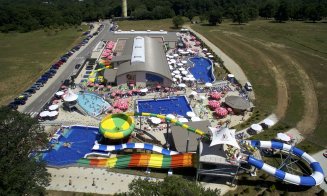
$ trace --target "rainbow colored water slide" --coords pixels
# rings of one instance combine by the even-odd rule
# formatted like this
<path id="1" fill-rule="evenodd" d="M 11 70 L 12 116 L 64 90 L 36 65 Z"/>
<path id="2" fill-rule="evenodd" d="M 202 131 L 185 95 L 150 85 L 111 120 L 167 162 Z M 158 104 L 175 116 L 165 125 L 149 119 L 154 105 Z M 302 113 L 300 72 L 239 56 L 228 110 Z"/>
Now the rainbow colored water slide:
<path id="1" fill-rule="evenodd" d="M 190 167 L 194 167 L 196 158 L 195 160 L 196 155 L 192 153 L 186 153 L 182 154 L 173 155 L 151 154 L 141 154 L 123 155 L 118 157 L 103 159 L 81 159 L 76 162 L 81 165 L 86 165 L 98 167 L 121 168 L 139 167 L 162 168 L 171 168 Z"/>

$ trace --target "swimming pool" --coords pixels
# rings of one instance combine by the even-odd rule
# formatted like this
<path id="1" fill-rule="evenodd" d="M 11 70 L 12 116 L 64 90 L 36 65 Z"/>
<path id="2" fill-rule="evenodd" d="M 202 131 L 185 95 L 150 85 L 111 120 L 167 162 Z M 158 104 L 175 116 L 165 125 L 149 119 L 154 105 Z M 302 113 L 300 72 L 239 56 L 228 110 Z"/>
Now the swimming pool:
<path id="1" fill-rule="evenodd" d="M 88 115 L 93 116 L 97 116 L 99 115 L 110 108 L 111 107 L 109 103 L 107 102 L 101 97 L 95 94 L 89 93 L 79 93 L 79 95 L 77 101 L 79 105 Z"/>
<path id="2" fill-rule="evenodd" d="M 160 114 L 177 114 L 182 116 L 186 116 L 186 113 L 192 110 L 185 96 L 174 96 L 176 97 L 172 97 L 165 99 L 159 99 L 155 100 L 151 99 L 152 100 L 137 100 L 137 112 L 142 112 Z"/>
<path id="3" fill-rule="evenodd" d="M 193 67 L 189 68 L 189 70 L 197 80 L 198 81 L 200 81 L 204 83 L 211 83 L 215 81 L 215 78 L 213 74 L 213 68 L 212 63 L 209 59 L 202 57 L 194 57 L 189 59 L 194 65 Z"/>
<path id="4" fill-rule="evenodd" d="M 99 139 L 101 136 L 99 132 L 97 127 L 72 126 L 64 131 L 59 138 L 57 143 L 52 142 L 52 148 L 47 152 L 43 153 L 42 160 L 46 161 L 47 165 L 54 166 L 63 166 L 71 164 L 75 164 L 77 160 L 84 157 L 85 154 L 92 152 L 92 148 L 95 141 Z M 70 146 L 64 146 L 68 144 Z"/>

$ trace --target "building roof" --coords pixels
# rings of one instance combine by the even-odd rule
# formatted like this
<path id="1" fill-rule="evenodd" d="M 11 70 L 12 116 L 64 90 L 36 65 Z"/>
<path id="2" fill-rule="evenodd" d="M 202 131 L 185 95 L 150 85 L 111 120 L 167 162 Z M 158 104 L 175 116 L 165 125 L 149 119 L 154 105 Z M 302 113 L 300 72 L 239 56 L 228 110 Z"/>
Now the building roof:
<path id="1" fill-rule="evenodd" d="M 222 145 L 217 145 L 210 147 L 210 143 L 209 143 L 202 141 L 201 143 L 200 141 L 199 153 L 200 157 L 199 160 L 201 163 L 218 164 L 225 164 L 230 165 L 231 163 L 227 161 L 227 157 Z"/>
<path id="2" fill-rule="evenodd" d="M 200 136 L 194 133 L 190 132 L 179 126 L 177 126 L 173 125 L 171 128 L 173 140 L 175 147 L 178 152 L 186 152 L 187 144 L 187 138 L 189 138 L 188 148 L 188 152 L 193 152 L 197 150 L 198 141 L 197 140 Z M 210 129 L 207 127 L 211 124 L 210 123 L 209 121 L 198 121 L 194 122 L 190 122 L 184 123 L 192 127 L 193 127 L 201 130 L 206 133 L 211 133 Z"/>
<path id="3" fill-rule="evenodd" d="M 107 82 L 111 83 L 115 82 L 116 77 L 117 73 L 118 70 L 116 69 L 105 69 L 104 74 L 104 78 L 106 78 Z"/>
<path id="4" fill-rule="evenodd" d="M 145 61 L 143 62 L 139 61 L 135 61 L 132 63 L 129 61 L 121 63 L 118 68 L 117 76 L 125 74 L 132 72 L 138 72 L 142 71 L 151 72 L 155 74 L 160 75 L 168 79 L 172 80 L 172 78 L 168 63 L 165 54 L 162 44 L 160 43 L 156 40 L 148 37 L 144 37 L 144 44 L 145 54 L 144 52 Z M 132 58 L 133 48 L 134 43 L 133 39 L 129 39 L 128 41 L 127 39 L 122 55 L 126 56 L 130 55 Z"/>
<path id="5" fill-rule="evenodd" d="M 225 103 L 229 106 L 234 109 L 245 110 L 251 107 L 250 102 L 246 100 L 239 96 L 229 96 L 225 98 Z"/>

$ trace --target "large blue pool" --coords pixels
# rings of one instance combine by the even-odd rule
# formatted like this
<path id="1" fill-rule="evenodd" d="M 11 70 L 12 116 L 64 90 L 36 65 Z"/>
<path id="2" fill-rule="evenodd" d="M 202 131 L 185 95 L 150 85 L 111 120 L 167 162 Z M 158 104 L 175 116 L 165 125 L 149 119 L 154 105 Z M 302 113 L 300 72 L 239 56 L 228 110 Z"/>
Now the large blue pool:
<path id="1" fill-rule="evenodd" d="M 178 96 L 174 97 L 171 97 L 166 99 L 148 100 L 137 100 L 137 112 L 145 112 L 159 114 L 177 114 L 182 116 L 186 116 L 186 113 L 192 110 L 185 96 Z"/>
<path id="2" fill-rule="evenodd" d="M 189 59 L 194 65 L 193 67 L 189 68 L 189 70 L 197 80 L 198 81 L 200 81 L 204 83 L 211 83 L 215 81 L 215 76 L 214 78 L 213 71 L 212 63 L 209 59 L 202 57 L 194 57 Z"/>
<path id="3" fill-rule="evenodd" d="M 97 116 L 104 112 L 105 111 L 110 107 L 111 107 L 109 103 L 107 102 L 101 97 L 95 94 L 87 93 L 80 93 L 78 97 L 77 101 L 79 105 L 88 115 L 93 116 Z"/>
<path id="4" fill-rule="evenodd" d="M 77 160 L 84 157 L 85 154 L 90 153 L 95 141 L 101 137 L 98 133 L 98 128 L 88 127 L 76 126 L 72 126 L 72 127 L 65 129 L 59 138 L 57 142 L 52 142 L 52 148 L 47 152 L 43 153 L 42 159 L 46 161 L 47 165 L 54 166 L 62 166 L 76 163 Z M 71 146 L 64 146 L 68 144 Z"/>

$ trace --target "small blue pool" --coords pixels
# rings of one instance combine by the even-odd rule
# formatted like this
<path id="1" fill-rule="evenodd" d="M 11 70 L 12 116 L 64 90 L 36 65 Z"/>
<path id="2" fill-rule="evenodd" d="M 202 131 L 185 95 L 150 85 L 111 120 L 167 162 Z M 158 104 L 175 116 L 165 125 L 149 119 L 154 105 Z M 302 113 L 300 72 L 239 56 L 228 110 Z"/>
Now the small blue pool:
<path id="1" fill-rule="evenodd" d="M 213 74 L 213 68 L 212 63 L 209 59 L 202 57 L 194 57 L 189 59 L 194 65 L 193 67 L 189 68 L 189 70 L 193 75 L 196 80 L 201 82 L 204 83 L 211 83 L 215 81 L 215 78 Z"/>
<path id="2" fill-rule="evenodd" d="M 111 107 L 109 103 L 107 102 L 101 97 L 95 94 L 87 93 L 80 93 L 78 97 L 77 101 L 79 105 L 88 115 L 93 116 L 97 116 L 99 115 L 110 108 Z"/>
<path id="3" fill-rule="evenodd" d="M 171 97 L 166 99 L 148 100 L 137 100 L 137 112 L 143 112 L 159 114 L 177 114 L 183 116 L 187 116 L 186 113 L 192 110 L 185 96 L 178 96 L 174 97 Z"/>
<path id="4" fill-rule="evenodd" d="M 98 128 L 92 127 L 74 126 L 65 129 L 61 134 L 57 142 L 52 142 L 52 148 L 47 152 L 43 153 L 42 159 L 46 161 L 47 165 L 54 166 L 62 166 L 76 163 L 77 160 L 84 157 L 85 154 L 90 153 L 95 141 L 102 137 L 98 133 Z"/>

